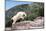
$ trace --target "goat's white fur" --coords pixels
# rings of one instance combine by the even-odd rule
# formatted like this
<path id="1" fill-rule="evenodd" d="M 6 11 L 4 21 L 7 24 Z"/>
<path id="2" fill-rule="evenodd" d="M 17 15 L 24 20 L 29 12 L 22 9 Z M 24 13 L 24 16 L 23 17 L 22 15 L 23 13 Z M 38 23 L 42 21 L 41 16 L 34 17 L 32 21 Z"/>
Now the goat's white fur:
<path id="1" fill-rule="evenodd" d="M 18 19 L 22 18 L 23 19 L 27 16 L 25 12 L 19 12 L 11 18 L 13 21 L 12 25 L 13 24 L 15 24 Z M 25 16 L 23 16 L 24 13 Z"/>

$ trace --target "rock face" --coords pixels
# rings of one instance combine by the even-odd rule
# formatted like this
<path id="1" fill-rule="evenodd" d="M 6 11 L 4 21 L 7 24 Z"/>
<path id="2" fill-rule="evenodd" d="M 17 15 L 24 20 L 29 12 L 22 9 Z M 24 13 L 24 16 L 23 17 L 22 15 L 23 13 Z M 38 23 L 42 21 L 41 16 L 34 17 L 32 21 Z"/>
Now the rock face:
<path id="1" fill-rule="evenodd" d="M 27 21 L 17 22 L 16 24 L 12 24 L 12 29 L 14 30 L 18 29 L 16 30 L 21 29 L 30 29 L 34 28 L 32 29 L 37 28 L 43 28 L 44 26 L 44 22 L 43 17 L 39 18 L 41 17 L 37 17 L 37 18 L 33 20 L 35 21 Z"/>

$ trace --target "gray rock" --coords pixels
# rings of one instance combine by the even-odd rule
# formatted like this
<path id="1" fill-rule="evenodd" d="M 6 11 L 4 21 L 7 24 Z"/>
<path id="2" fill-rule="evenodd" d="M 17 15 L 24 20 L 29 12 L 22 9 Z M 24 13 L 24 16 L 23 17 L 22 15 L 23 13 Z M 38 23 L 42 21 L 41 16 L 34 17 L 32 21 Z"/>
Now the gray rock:
<path id="1" fill-rule="evenodd" d="M 43 17 L 42 18 L 38 19 L 40 18 L 34 19 L 34 21 L 25 21 L 17 22 L 16 24 L 12 24 L 12 30 L 16 30 L 23 29 L 30 29 L 34 28 L 32 29 L 37 28 L 43 28 L 44 27 L 44 23 L 42 22 L 44 22 Z"/>

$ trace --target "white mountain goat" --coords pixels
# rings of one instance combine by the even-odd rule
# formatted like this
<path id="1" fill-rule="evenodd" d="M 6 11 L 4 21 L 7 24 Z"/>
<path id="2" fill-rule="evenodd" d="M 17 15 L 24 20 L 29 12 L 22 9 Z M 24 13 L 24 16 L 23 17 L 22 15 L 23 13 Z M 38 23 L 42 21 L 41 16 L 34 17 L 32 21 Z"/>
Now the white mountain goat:
<path id="1" fill-rule="evenodd" d="M 19 12 L 10 19 L 14 21 L 13 22 L 12 24 L 15 24 L 17 20 L 22 19 L 22 21 L 25 17 L 26 19 L 27 14 L 24 12 Z"/>

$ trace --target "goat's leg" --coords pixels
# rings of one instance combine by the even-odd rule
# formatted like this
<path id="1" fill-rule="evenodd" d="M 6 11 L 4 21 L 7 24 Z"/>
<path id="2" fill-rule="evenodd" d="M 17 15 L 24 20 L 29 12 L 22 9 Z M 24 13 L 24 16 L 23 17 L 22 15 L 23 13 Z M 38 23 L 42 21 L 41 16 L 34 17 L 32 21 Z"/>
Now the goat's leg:
<path id="1" fill-rule="evenodd" d="M 17 22 L 15 21 L 14 20 L 12 24 L 15 24 Z"/>

